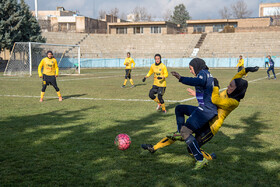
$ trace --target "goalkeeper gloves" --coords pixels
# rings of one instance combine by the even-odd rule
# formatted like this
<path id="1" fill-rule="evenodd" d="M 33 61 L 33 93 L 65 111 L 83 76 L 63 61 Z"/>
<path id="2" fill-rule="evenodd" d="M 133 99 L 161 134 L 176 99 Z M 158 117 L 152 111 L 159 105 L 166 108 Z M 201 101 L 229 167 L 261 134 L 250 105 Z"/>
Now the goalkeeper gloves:
<path id="1" fill-rule="evenodd" d="M 250 72 L 254 72 L 258 71 L 259 67 L 257 66 L 253 67 L 249 67 L 245 68 L 245 72 L 247 73 Z"/>
<path id="2" fill-rule="evenodd" d="M 142 80 L 142 82 L 145 82 L 146 81 L 146 77 L 145 76 Z"/>

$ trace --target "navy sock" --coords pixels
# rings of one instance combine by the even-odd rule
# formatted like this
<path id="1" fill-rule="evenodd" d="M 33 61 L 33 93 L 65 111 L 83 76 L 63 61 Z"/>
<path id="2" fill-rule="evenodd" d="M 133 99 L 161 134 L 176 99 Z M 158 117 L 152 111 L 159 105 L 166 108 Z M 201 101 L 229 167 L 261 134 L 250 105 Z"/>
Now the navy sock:
<path id="1" fill-rule="evenodd" d="M 204 157 L 203 158 L 203 154 L 202 154 L 198 145 L 198 143 L 194 137 L 195 136 L 191 135 L 184 141 L 187 143 L 188 147 L 191 151 L 193 155 L 197 161 L 202 161 Z"/>

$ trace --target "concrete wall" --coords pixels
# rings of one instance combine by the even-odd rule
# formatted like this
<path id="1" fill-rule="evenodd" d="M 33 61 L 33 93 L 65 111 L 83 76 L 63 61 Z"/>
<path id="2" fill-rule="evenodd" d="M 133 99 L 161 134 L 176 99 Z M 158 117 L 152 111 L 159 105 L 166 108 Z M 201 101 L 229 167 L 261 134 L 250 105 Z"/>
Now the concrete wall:
<path id="1" fill-rule="evenodd" d="M 271 22 L 271 20 L 268 16 L 268 18 L 255 18 L 239 19 L 238 22 L 238 28 L 249 27 L 269 27 Z"/>

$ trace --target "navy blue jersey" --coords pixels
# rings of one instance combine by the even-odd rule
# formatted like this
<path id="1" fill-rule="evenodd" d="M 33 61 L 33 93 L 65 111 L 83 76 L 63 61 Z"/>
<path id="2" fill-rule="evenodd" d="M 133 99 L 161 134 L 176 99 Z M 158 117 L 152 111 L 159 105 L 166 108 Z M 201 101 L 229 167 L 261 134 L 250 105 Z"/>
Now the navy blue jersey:
<path id="1" fill-rule="evenodd" d="M 274 61 L 271 59 L 269 59 L 269 63 L 271 67 L 274 67 Z"/>
<path id="2" fill-rule="evenodd" d="M 213 78 L 209 71 L 205 69 L 203 70 L 201 70 L 195 78 L 189 77 L 181 77 L 179 81 L 180 82 L 187 85 L 194 86 L 195 86 L 196 92 L 196 97 L 199 104 L 199 107 L 204 111 L 210 115 L 217 115 L 217 106 L 213 104 L 211 99 L 213 90 L 214 82 Z"/>

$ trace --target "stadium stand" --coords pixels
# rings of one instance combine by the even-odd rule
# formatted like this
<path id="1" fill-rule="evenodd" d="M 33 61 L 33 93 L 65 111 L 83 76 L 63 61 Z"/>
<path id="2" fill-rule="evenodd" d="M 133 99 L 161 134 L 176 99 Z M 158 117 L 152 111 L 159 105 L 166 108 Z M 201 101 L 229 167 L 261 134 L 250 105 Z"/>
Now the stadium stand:
<path id="1" fill-rule="evenodd" d="M 250 32 L 246 33 L 209 33 L 205 39 L 202 46 L 200 47 L 200 51 L 198 52 L 198 56 L 203 58 L 204 57 L 227 57 L 231 54 L 246 54 L 247 57 L 262 57 L 266 54 L 271 54 L 279 52 L 280 44 L 279 37 L 280 39 L 280 32 Z"/>
<path id="2" fill-rule="evenodd" d="M 200 37 L 200 34 L 190 35 L 120 35 L 94 34 L 89 34 L 87 37 L 87 34 L 75 33 L 58 33 L 46 32 L 42 35 L 47 38 L 47 43 L 72 44 L 77 44 L 81 46 L 81 58 L 122 58 L 126 56 L 126 52 L 130 51 L 133 55 L 133 57 L 142 58 L 149 58 L 156 53 L 160 53 L 163 57 L 168 58 L 176 58 L 189 57 L 193 50 L 196 44 Z"/>

